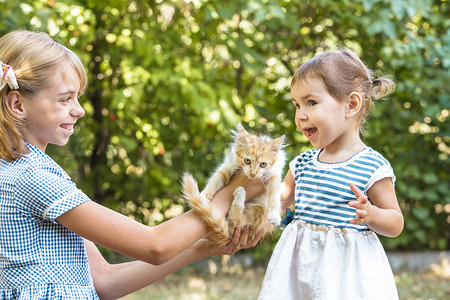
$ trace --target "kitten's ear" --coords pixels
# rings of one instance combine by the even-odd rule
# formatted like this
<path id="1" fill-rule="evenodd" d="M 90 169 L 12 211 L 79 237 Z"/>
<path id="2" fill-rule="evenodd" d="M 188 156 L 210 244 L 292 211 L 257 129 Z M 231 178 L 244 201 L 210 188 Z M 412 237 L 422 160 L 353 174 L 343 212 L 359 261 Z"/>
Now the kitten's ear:
<path id="1" fill-rule="evenodd" d="M 280 151 L 280 150 L 283 146 L 284 141 L 285 139 L 285 135 L 279 137 L 272 141 L 271 146 L 271 151 L 276 152 Z"/>
<path id="2" fill-rule="evenodd" d="M 242 123 L 238 123 L 237 127 L 237 131 L 240 136 L 244 136 L 249 135 L 248 133 L 245 129 L 241 124 Z"/>
<path id="3" fill-rule="evenodd" d="M 250 135 L 248 133 L 240 123 L 238 123 L 235 130 L 232 130 L 232 135 L 237 144 L 241 146 L 245 146 L 247 141 L 246 142 L 246 138 Z"/>

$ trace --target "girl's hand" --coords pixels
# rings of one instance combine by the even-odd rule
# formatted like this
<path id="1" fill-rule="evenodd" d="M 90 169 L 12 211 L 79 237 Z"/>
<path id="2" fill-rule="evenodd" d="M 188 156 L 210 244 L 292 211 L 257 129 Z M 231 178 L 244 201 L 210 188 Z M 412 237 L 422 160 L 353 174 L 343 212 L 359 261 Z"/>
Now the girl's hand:
<path id="1" fill-rule="evenodd" d="M 243 249 L 250 248 L 256 246 L 261 237 L 262 233 L 261 231 L 255 236 L 253 240 L 248 237 L 250 227 L 246 226 L 242 229 L 240 228 L 236 228 L 232 240 L 224 246 L 219 246 L 213 242 L 205 238 L 201 239 L 194 245 L 198 251 L 202 251 L 205 252 L 205 257 L 209 256 L 218 255 L 234 255 L 238 250 Z"/>
<path id="2" fill-rule="evenodd" d="M 350 220 L 351 225 L 352 224 L 359 225 L 366 224 L 368 223 L 370 208 L 371 210 L 372 204 L 368 201 L 368 197 L 358 188 L 352 183 L 351 182 L 350 187 L 350 188 L 357 198 L 356 201 L 351 201 L 347 204 L 351 207 L 356 208 L 356 215 L 354 219 Z"/>

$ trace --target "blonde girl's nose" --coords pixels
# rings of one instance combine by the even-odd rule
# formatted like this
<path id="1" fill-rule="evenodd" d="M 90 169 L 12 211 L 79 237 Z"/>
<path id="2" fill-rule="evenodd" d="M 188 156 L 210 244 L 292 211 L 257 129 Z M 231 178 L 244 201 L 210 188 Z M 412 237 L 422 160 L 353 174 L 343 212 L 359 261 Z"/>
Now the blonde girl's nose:
<path id="1" fill-rule="evenodd" d="M 84 116 L 85 115 L 85 111 L 81 105 L 78 101 L 75 101 L 74 106 L 72 108 L 71 112 L 73 116 L 80 118 Z"/>

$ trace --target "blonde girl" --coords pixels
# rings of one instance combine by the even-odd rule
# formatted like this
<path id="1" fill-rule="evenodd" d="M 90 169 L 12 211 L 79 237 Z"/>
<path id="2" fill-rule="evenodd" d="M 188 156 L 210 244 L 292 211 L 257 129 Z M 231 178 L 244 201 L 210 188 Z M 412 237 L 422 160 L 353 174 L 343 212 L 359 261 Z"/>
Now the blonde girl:
<path id="1" fill-rule="evenodd" d="M 295 124 L 308 139 L 315 149 L 300 154 L 290 162 L 289 170 L 283 182 L 282 201 L 283 210 L 295 203 L 295 218 L 285 229 L 271 257 L 258 299 L 359 299 L 398 299 L 394 278 L 383 248 L 375 234 L 396 237 L 403 231 L 403 217 L 399 207 L 394 188 L 395 177 L 389 162 L 376 151 L 364 144 L 360 136 L 364 122 L 374 99 L 378 99 L 391 93 L 395 87 L 393 81 L 387 78 L 377 78 L 352 51 L 345 49 L 323 53 L 306 62 L 296 70 L 291 83 L 292 102 L 296 109 Z"/>
<path id="2" fill-rule="evenodd" d="M 231 242 L 220 249 L 201 237 L 208 233 L 205 227 L 192 211 L 186 213 L 154 227 L 145 226 L 90 200 L 71 180 L 58 164 L 44 153 L 48 144 L 65 145 L 73 133 L 78 119 L 84 116 L 84 111 L 77 98 L 86 88 L 87 81 L 85 71 L 78 57 L 74 53 L 52 39 L 46 34 L 18 30 L 0 37 L 0 142 L 0 299 L 110 299 L 115 299 L 145 286 L 190 262 L 213 254 L 234 254 L 238 249 L 255 246 L 259 238 L 253 241 L 247 240 L 248 228 L 238 228 Z M 260 183 L 250 181 L 243 176 L 236 176 L 231 183 L 214 196 L 213 202 L 223 214 L 227 212 L 233 197 L 232 192 L 238 186 L 245 186 L 250 198 L 263 192 L 265 187 Z M 94 244 L 95 243 L 139 260 L 128 263 L 113 265 L 106 262 Z"/>

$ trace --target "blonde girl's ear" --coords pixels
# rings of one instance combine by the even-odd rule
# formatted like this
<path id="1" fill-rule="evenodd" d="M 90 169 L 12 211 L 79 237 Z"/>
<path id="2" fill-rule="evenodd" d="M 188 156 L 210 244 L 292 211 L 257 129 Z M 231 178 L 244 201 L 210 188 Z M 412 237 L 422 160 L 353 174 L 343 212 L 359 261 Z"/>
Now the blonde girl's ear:
<path id="1" fill-rule="evenodd" d="M 346 117 L 349 118 L 356 116 L 360 111 L 362 106 L 362 99 L 361 95 L 357 92 L 352 92 L 349 96 L 349 97 L 346 104 Z"/>
<path id="2" fill-rule="evenodd" d="M 15 115 L 20 118 L 25 116 L 25 108 L 23 104 L 23 100 L 24 100 L 20 93 L 16 91 L 10 91 L 6 97 L 6 103 L 9 110 Z"/>

